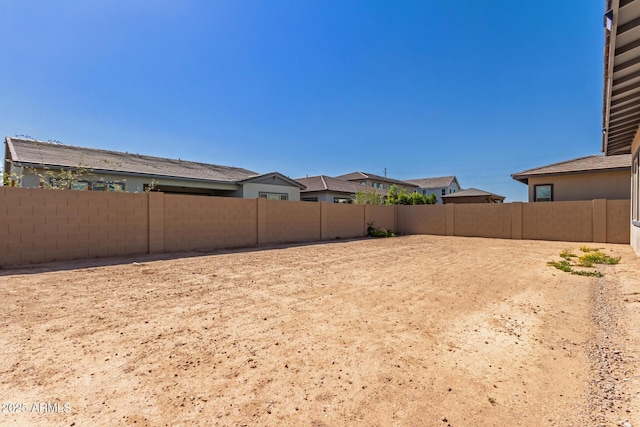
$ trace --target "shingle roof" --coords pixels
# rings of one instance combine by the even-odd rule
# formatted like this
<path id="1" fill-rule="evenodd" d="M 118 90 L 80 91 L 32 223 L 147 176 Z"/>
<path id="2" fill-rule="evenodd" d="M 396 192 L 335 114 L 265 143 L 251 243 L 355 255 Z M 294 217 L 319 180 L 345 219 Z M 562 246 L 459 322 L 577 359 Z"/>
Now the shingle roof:
<path id="1" fill-rule="evenodd" d="M 531 169 L 516 173 L 511 175 L 513 179 L 528 184 L 528 178 L 533 176 L 566 174 L 585 173 L 590 173 L 606 171 L 630 169 L 631 165 L 631 154 L 607 156 L 601 154 L 578 158 Z"/>
<path id="2" fill-rule="evenodd" d="M 406 186 L 415 186 L 415 185 L 406 181 L 399 180 L 378 175 L 369 173 L 361 172 L 352 172 L 352 173 L 336 176 L 335 178 L 348 181 L 356 181 L 364 179 L 369 179 L 382 181 L 389 182 Z"/>
<path id="3" fill-rule="evenodd" d="M 470 188 L 466 189 L 460 191 L 442 196 L 442 198 L 466 197 L 479 196 L 490 196 L 503 199 L 506 197 L 492 193 L 474 188 Z"/>
<path id="4" fill-rule="evenodd" d="M 372 190 L 372 187 L 364 187 L 356 183 L 323 175 L 304 178 L 297 178 L 296 181 L 306 186 L 306 190 L 301 191 L 301 193 L 306 193 L 324 191 L 351 194 L 355 194 L 362 191 L 368 191 Z M 387 195 L 388 191 L 379 189 L 374 189 L 379 195 Z"/>
<path id="5" fill-rule="evenodd" d="M 405 181 L 424 189 L 430 188 L 434 188 L 447 187 L 455 180 L 457 183 L 457 178 L 454 176 L 446 176 L 442 177 L 425 178 L 415 179 L 410 179 Z"/>
<path id="6" fill-rule="evenodd" d="M 256 172 L 241 168 L 156 157 L 91 148 L 73 146 L 18 138 L 6 137 L 13 162 L 36 167 L 39 166 L 75 168 L 80 167 L 96 171 L 103 171 L 182 178 L 198 180 L 222 182 L 237 182 L 259 176 Z"/>

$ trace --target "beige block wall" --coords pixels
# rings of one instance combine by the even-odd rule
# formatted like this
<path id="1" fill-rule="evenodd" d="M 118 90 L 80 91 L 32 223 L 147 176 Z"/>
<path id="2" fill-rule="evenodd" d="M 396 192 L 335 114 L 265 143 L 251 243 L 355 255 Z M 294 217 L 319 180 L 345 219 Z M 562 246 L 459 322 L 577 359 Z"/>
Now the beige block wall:
<path id="1" fill-rule="evenodd" d="M 522 239 L 545 240 L 574 241 L 591 242 L 593 237 L 593 201 L 576 201 L 574 202 L 544 202 L 523 204 L 522 225 Z"/>
<path id="2" fill-rule="evenodd" d="M 264 200 L 264 204 L 266 211 L 266 227 L 264 236 L 260 236 L 259 244 L 265 244 L 318 241 L 321 240 L 320 231 L 320 203 Z"/>
<path id="3" fill-rule="evenodd" d="M 186 250 L 228 248 L 251 246 L 257 244 L 257 200 L 233 198 L 164 194 L 164 225 L 165 251 L 170 252 Z"/>
<path id="4" fill-rule="evenodd" d="M 396 232 L 397 231 L 396 216 L 396 206 L 365 205 L 365 219 L 364 223 L 365 227 L 365 233 L 369 223 L 373 224 L 374 227 Z"/>
<path id="5" fill-rule="evenodd" d="M 279 201 L 181 195 L 86 192 L 0 187 L 0 265 L 109 256 L 255 246 L 260 244 L 306 242 L 365 236 L 368 221 L 403 234 L 428 234 L 570 241 L 629 243 L 629 200 L 602 200 L 571 202 L 488 204 L 477 205 L 375 206 Z"/>
<path id="6" fill-rule="evenodd" d="M 481 237 L 512 238 L 511 221 L 511 204 L 455 204 L 454 217 L 454 234 L 458 236 Z"/>
<path id="7" fill-rule="evenodd" d="M 84 192 L 65 190 L 53 190 L 10 188 L 0 188 L 0 264 L 26 263 L 108 256 L 139 254 L 148 252 L 148 223 L 147 218 L 148 208 L 146 195 Z"/>
<path id="8" fill-rule="evenodd" d="M 630 200 L 608 200 L 606 203 L 606 212 L 607 216 L 606 221 L 606 241 L 612 243 L 630 243 L 630 223 L 629 219 L 630 215 Z"/>
<path id="9" fill-rule="evenodd" d="M 420 234 L 443 235 L 447 235 L 447 206 L 440 204 L 438 205 L 423 205 L 417 206 L 401 205 L 397 206 L 398 224 L 398 231 L 403 234 Z"/>
<path id="10" fill-rule="evenodd" d="M 558 176 L 538 177 L 529 178 L 529 202 L 534 202 L 534 191 L 535 185 L 548 184 L 553 184 L 553 201 L 584 201 L 598 199 L 618 200 L 630 198 L 630 170 L 624 171 L 582 174 L 571 174 Z"/>
<path id="11" fill-rule="evenodd" d="M 630 242 L 636 253 L 640 255 L 640 224 L 636 223 L 630 223 Z M 632 146 L 631 152 L 634 157 L 640 150 L 640 132 L 636 132 Z M 635 194 L 631 197 L 636 203 L 640 197 L 640 189 L 637 189 Z"/>
<path id="12" fill-rule="evenodd" d="M 324 240 L 352 238 L 365 236 L 365 205 L 339 204 L 320 202 L 321 210 L 321 239 Z"/>

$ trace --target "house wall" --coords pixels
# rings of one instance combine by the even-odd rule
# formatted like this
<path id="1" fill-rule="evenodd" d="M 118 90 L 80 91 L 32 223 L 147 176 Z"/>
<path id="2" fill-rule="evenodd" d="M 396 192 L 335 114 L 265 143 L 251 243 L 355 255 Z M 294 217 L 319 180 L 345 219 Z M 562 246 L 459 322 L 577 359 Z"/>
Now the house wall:
<path id="1" fill-rule="evenodd" d="M 256 183 L 245 183 L 242 187 L 242 197 L 250 199 L 258 198 L 260 192 L 278 193 L 287 194 L 289 201 L 300 201 L 300 188 L 291 186 Z"/>
<path id="2" fill-rule="evenodd" d="M 211 189 L 216 189 L 228 191 L 239 190 L 241 186 L 231 183 L 223 183 L 215 184 L 204 182 L 193 181 L 164 178 L 158 178 L 134 176 L 128 175 L 92 172 L 83 176 L 79 176 L 79 180 L 85 180 L 93 182 L 99 181 L 110 182 L 125 182 L 125 191 L 131 193 L 141 193 L 145 191 L 145 185 L 149 185 L 153 182 L 157 185 L 162 185 L 180 187 Z M 15 170 L 18 175 L 22 174 L 22 181 L 20 186 L 23 188 L 40 188 L 40 176 L 27 168 L 14 167 Z"/>
<path id="3" fill-rule="evenodd" d="M 446 194 L 451 194 L 460 191 L 460 187 L 457 184 L 455 180 L 449 186 L 445 187 L 418 188 L 418 191 L 422 194 L 428 196 L 435 194 L 437 198 L 437 204 L 443 204 L 442 193 L 443 188 Z"/>
<path id="4" fill-rule="evenodd" d="M 354 197 L 350 194 L 331 192 L 312 192 L 306 193 L 302 192 L 300 195 L 301 199 L 306 198 L 312 198 L 317 197 L 319 203 L 320 202 L 335 203 L 333 198 L 349 198 L 354 200 Z"/>
<path id="5" fill-rule="evenodd" d="M 298 202 L 166 194 L 157 192 L 139 194 L 35 189 L 0 187 L 0 266 L 25 263 L 109 256 L 242 247 L 279 243 L 290 243 L 365 237 L 368 223 L 404 234 L 436 234 L 454 236 L 477 236 L 498 238 L 629 243 L 629 200 L 601 200 L 566 202 L 460 205 L 380 206 Z"/>
<path id="6" fill-rule="evenodd" d="M 640 214 L 630 222 L 630 242 L 635 251 L 640 255 Z M 631 202 L 636 208 L 637 212 L 640 212 L 640 176 L 638 176 L 638 169 L 633 177 L 635 180 L 635 184 L 632 191 L 630 191 L 631 197 Z M 640 132 L 636 132 L 631 151 L 633 155 L 632 158 L 640 162 Z"/>
<path id="7" fill-rule="evenodd" d="M 630 191 L 630 170 L 624 171 L 594 173 L 572 174 L 542 177 L 529 177 L 528 184 L 529 202 L 534 202 L 534 186 L 542 184 L 553 184 L 553 201 L 569 201 L 603 199 L 615 200 L 622 199 L 629 199 Z"/>

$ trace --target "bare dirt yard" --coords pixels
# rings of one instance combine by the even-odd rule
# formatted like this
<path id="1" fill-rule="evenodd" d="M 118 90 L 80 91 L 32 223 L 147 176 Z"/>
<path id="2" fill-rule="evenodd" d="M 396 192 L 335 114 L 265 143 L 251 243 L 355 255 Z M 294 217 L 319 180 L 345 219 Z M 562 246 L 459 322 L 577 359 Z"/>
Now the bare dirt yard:
<path id="1" fill-rule="evenodd" d="M 639 338 L 640 310 L 640 260 L 627 245 L 599 244 L 604 253 L 623 257 L 619 265 L 600 267 L 604 278 L 575 276 L 546 265 L 568 247 L 578 254 L 580 244 L 573 243 L 428 236 L 412 236 L 247 250 L 50 264 L 27 268 L 0 270 L 0 396 L 2 425 L 57 426 L 175 425 L 222 426 L 252 425 L 343 426 L 640 426 Z"/>

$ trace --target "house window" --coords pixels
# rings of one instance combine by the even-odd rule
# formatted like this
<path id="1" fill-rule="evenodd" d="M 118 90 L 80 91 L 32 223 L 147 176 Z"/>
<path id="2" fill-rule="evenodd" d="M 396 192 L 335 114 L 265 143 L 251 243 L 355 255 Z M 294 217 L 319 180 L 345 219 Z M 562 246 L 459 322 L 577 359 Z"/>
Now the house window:
<path id="1" fill-rule="evenodd" d="M 543 185 L 534 185 L 534 201 L 536 202 L 549 201 L 553 201 L 553 184 L 545 184 Z"/>
<path id="2" fill-rule="evenodd" d="M 309 197 L 305 198 L 302 198 L 301 201 L 314 202 L 318 202 L 318 197 Z"/>
<path id="3" fill-rule="evenodd" d="M 288 195 L 285 193 L 278 193 L 260 192 L 259 195 L 260 198 L 264 198 L 268 200 L 288 200 Z"/>
<path id="4" fill-rule="evenodd" d="M 366 186 L 367 185 L 366 181 L 361 181 L 360 184 L 362 186 Z"/>
<path id="5" fill-rule="evenodd" d="M 384 189 L 384 185 L 382 182 L 379 186 L 380 189 Z"/>
<path id="6" fill-rule="evenodd" d="M 91 191 L 102 191 L 121 192 L 125 192 L 125 182 L 92 182 L 91 185 Z"/>
<path id="7" fill-rule="evenodd" d="M 352 202 L 351 198 L 334 197 L 334 203 L 338 203 L 347 204 L 352 203 Z"/>
<path id="8" fill-rule="evenodd" d="M 378 183 L 373 182 L 375 183 L 373 183 L 373 188 L 378 188 Z"/>
<path id="9" fill-rule="evenodd" d="M 441 191 L 441 195 L 443 196 L 446 195 L 446 189 L 443 188 Z"/>

